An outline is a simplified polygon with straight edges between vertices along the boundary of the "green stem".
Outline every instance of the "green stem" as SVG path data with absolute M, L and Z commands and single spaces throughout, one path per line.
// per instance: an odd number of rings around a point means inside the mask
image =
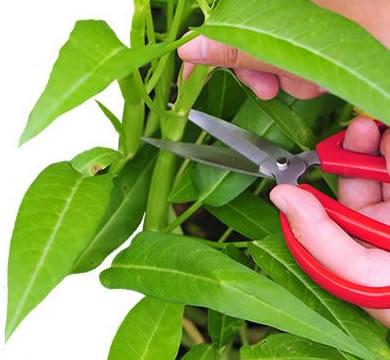
M 169 99 L 172 83 L 174 75 L 175 59 L 175 55 L 172 51 L 169 55 L 165 70 L 160 79 L 160 80 L 155 88 L 155 92 L 154 101 L 159 108 L 164 109 Z M 147 121 L 145 131 L 145 136 L 150 136 L 155 133 L 160 125 L 159 119 L 158 115 L 154 112 L 150 112 Z
M 208 17 L 210 12 L 210 8 L 206 0 L 197 0 L 197 2 L 206 20 Z
M 234 230 L 230 227 L 225 230 L 225 231 L 218 240 L 218 242 L 222 243 L 226 241 L 231 234 L 232 234 Z
M 189 218 L 202 206 L 202 201 L 198 201 L 194 203 L 181 214 L 171 223 L 163 230 L 163 233 L 168 233 L 173 231 L 185 221 Z
M 160 230 L 166 226 L 168 215 L 168 198 L 172 185 L 176 168 L 176 155 L 165 151 L 160 151 L 154 170 L 152 177 L 145 218 L 145 228 L 152 230 Z M 178 89 L 178 96 L 175 104 L 173 110 L 167 112 L 167 116 L 163 132 L 166 138 L 175 141 L 179 141 L 183 135 L 188 114 L 195 101 L 206 81 L 208 76 L 208 66 L 196 66 L 188 80 L 183 83 Z M 164 117 L 159 120 L 163 121 Z
M 156 41 L 156 34 L 154 28 L 153 20 L 152 15 L 150 1 L 148 1 L 145 17 L 146 29 L 147 38 L 148 40 L 148 44 L 154 44 Z
M 175 181 L 175 182 L 179 180 L 182 175 L 190 163 L 192 161 L 189 159 L 185 159 L 179 169 L 176 176 Z M 206 138 L 208 134 L 206 131 L 202 131 L 200 135 L 198 137 L 195 143 L 196 144 L 198 145 L 203 143 L 204 139 Z
M 126 78 L 119 81 L 121 91 L 125 101 L 122 118 L 122 127 L 124 135 L 124 145 L 122 140 L 120 146 L 124 148 L 126 156 L 130 158 L 134 156 L 138 149 L 140 144 L 140 138 L 142 134 L 145 108 L 144 107 L 144 103 L 141 95 L 138 89 L 137 81 L 134 73 Z
M 173 42 L 176 38 L 180 27 L 186 3 L 186 0 L 179 0 L 177 5 L 175 14 L 167 36 L 167 42 L 169 43 Z M 148 82 L 146 86 L 146 90 L 148 94 L 154 89 L 158 82 L 166 67 L 169 55 L 169 54 L 162 57 L 159 61 L 155 71 L 152 76 Z
M 166 151 L 160 151 L 155 165 L 150 187 L 148 200 L 144 227 L 149 230 L 158 231 L 166 226 L 168 214 L 168 204 L 167 200 L 172 186 L 172 175 L 176 168 L 176 158 L 174 154 Z
M 269 181 L 268 179 L 264 178 L 259 182 L 259 183 L 254 192 L 254 195 L 258 195 L 264 190 L 267 185 Z
M 249 345 L 247 330 L 247 324 L 245 321 L 243 325 L 240 329 L 239 332 L 240 338 L 242 345 Z
M 192 321 L 185 317 L 184 316 L 182 322 L 184 331 L 186 332 L 191 339 L 195 345 L 201 344 L 205 342 L 205 340 L 200 332 Z
M 147 93 L 141 76 L 139 72 L 138 71 L 134 73 L 135 83 L 135 88 L 137 92 L 141 97 L 142 99 L 149 108 L 151 110 L 157 114 L 157 115 L 162 116 L 164 112 L 156 105 Z
M 143 93 L 144 85 L 138 70 L 126 78 L 119 81 L 122 94 L 125 101 L 122 118 L 122 125 L 124 133 L 124 145 L 122 140 L 120 146 L 124 147 L 127 158 L 132 158 L 136 153 L 140 145 L 140 139 L 143 131 L 145 112 L 145 108 L 143 98 Z M 145 36 L 145 31 L 146 11 L 148 7 L 149 0 L 134 0 L 134 10 L 130 35 L 130 41 L 132 48 L 140 48 L 144 46 Z
M 167 17 L 166 15 L 167 23 L 167 30 L 171 28 L 173 19 L 174 9 L 174 0 L 167 0 Z

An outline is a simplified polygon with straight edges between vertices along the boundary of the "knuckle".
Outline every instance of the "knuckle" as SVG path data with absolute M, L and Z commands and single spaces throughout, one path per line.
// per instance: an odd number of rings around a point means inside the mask
M 241 56 L 239 50 L 235 48 L 226 46 L 224 49 L 223 54 L 223 62 L 227 65 L 233 67 L 237 67 L 240 65 L 241 61 Z

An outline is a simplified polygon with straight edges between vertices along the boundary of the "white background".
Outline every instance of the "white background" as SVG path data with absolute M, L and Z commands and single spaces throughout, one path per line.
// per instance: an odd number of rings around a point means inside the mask
M 76 20 L 89 18 L 106 20 L 122 41 L 127 43 L 132 9 L 132 0 L 68 0 L 64 1 L 42 0 L 11 0 L 0 2 L 0 163 L 0 322 L 1 344 L 0 359 L 5 360 L 101 360 L 106 359 L 111 341 L 119 324 L 129 309 L 140 299 L 140 295 L 133 292 L 107 290 L 100 285 L 98 277 L 100 269 L 83 275 L 71 276 L 64 281 L 22 322 L 5 347 L 3 338 L 6 307 L 6 267 L 9 242 L 16 213 L 24 192 L 39 172 L 50 163 L 70 159 L 77 153 L 97 145 L 115 147 L 116 137 L 109 123 L 100 112 L 94 102 L 90 100 L 79 108 L 61 117 L 40 135 L 19 149 L 17 143 L 30 111 L 45 85 L 51 68 L 60 47 L 66 40 Z M 104 101 L 117 115 L 121 113 L 121 97 L 115 85 L 96 97 Z M 112 257 L 103 264 L 103 268 L 108 266 Z

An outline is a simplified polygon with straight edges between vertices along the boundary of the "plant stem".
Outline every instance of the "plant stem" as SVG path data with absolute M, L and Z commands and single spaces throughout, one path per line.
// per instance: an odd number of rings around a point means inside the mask
M 194 343 L 196 345 L 201 344 L 205 342 L 205 340 L 202 335 L 192 321 L 185 317 L 184 316 L 182 322 L 184 330 L 188 335 Z
M 178 1 L 174 17 L 171 26 L 169 27 L 169 31 L 167 37 L 167 42 L 169 43 L 173 42 L 176 38 L 180 27 L 186 3 L 186 0 L 178 0 Z M 156 69 L 148 82 L 146 86 L 146 90 L 148 94 L 154 89 L 158 82 L 165 69 L 168 59 L 169 54 L 162 56 L 158 63 Z
M 256 196 L 260 194 L 264 189 L 267 185 L 268 183 L 268 179 L 264 178 L 259 182 L 259 183 L 254 192 L 254 196 L 255 194 Z
M 198 201 L 194 203 L 181 214 L 171 223 L 163 230 L 163 233 L 168 233 L 173 231 L 174 230 L 190 217 L 202 206 L 202 201 Z
M 173 79 L 174 75 L 175 59 L 175 53 L 173 52 L 168 54 L 168 58 L 164 72 L 161 77 L 155 88 L 155 92 L 154 101 L 158 108 L 164 109 L 169 99 L 170 92 Z M 160 125 L 159 116 L 154 112 L 150 112 L 147 121 L 145 129 L 145 136 L 150 136 L 155 133 Z
M 176 155 L 165 151 L 160 151 L 154 170 L 152 177 L 147 206 L 144 228 L 157 231 L 162 229 L 166 226 L 168 217 L 168 198 L 172 185 L 176 168 Z M 164 138 L 175 141 L 179 141 L 183 135 L 188 114 L 195 101 L 206 81 L 208 76 L 208 66 L 197 65 L 194 69 L 189 79 L 182 84 L 178 89 L 178 96 L 175 104 L 173 110 L 169 111 L 165 119 L 161 117 L 160 121 L 166 125 L 162 129 Z
M 147 3 L 147 7 L 145 16 L 146 30 L 147 37 L 148 41 L 148 44 L 154 44 L 156 41 L 156 34 L 154 28 L 153 20 L 152 15 L 150 1 L 148 0 Z
M 190 163 L 192 161 L 189 159 L 185 159 L 179 169 L 176 176 L 176 180 L 174 181 L 178 181 L 180 177 L 184 172 Z M 206 131 L 202 131 L 195 143 L 196 144 L 198 145 L 203 143 L 204 140 L 207 136 L 208 135 Z
M 167 0 L 167 13 L 166 17 L 167 21 L 167 30 L 171 28 L 172 24 L 174 9 L 174 0 Z
M 142 78 L 139 72 L 138 71 L 134 73 L 135 83 L 134 85 L 137 92 L 142 98 L 142 99 L 149 108 L 151 110 L 155 113 L 160 116 L 163 115 L 163 111 L 156 105 L 147 93 L 145 89 L 144 82 L 143 84 Z
M 206 20 L 208 18 L 210 10 L 210 8 L 206 0 L 197 0 L 197 2 Z
M 249 345 L 247 330 L 247 324 L 245 321 L 243 325 L 240 329 L 239 332 L 240 338 L 242 345 Z
M 144 85 L 138 70 L 126 78 L 119 81 L 122 94 L 125 101 L 122 118 L 122 127 L 124 131 L 125 142 L 124 144 L 120 143 L 125 149 L 127 158 L 132 158 L 136 153 L 140 144 L 140 139 L 143 129 L 145 113 L 145 108 L 143 98 L 143 93 Z M 146 11 L 148 7 L 149 0 L 134 0 L 134 10 L 130 35 L 130 41 L 132 48 L 139 48 L 144 46 L 145 34 L 145 27 Z
M 231 234 L 232 234 L 234 230 L 230 227 L 226 229 L 226 230 L 221 236 L 218 240 L 218 242 L 222 243 L 226 241 Z
M 122 127 L 124 134 L 124 144 L 121 143 L 125 150 L 125 155 L 129 158 L 133 157 L 137 151 L 140 143 L 140 137 L 142 133 L 144 118 L 144 104 L 140 92 L 136 90 L 138 88 L 136 79 L 135 78 L 135 72 L 126 78 L 119 81 L 121 91 L 125 101 L 122 118 Z

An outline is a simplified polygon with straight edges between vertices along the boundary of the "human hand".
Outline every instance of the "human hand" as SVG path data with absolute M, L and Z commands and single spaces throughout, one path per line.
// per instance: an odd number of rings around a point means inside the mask
M 199 36 L 178 49 L 178 54 L 185 63 L 184 70 L 184 79 L 188 76 L 195 64 L 199 63 L 232 68 L 238 78 L 260 98 L 265 100 L 275 97 L 281 89 L 293 96 L 300 99 L 310 99 L 323 94 L 325 90 L 316 85 L 287 72 L 260 61 L 243 52 L 212 40 Z M 317 4 L 332 11 L 336 12 L 358 23 L 390 49 L 390 28 L 388 24 L 390 16 L 390 2 L 386 0 L 375 0 L 375 7 L 370 0 L 311 0 Z
M 390 286 L 390 252 L 368 246 L 353 239 L 331 220 L 320 203 L 311 193 L 291 185 L 279 185 L 273 189 L 270 195 L 272 201 L 287 217 L 295 236 L 316 259 L 329 269 L 341 277 L 358 284 L 374 287 Z M 385 224 L 390 224 L 390 184 L 383 184 L 376 181 L 356 178 L 347 178 L 339 177 L 339 201 L 345 205 Z M 387 159 L 387 167 L 390 172 L 390 128 L 381 136 L 377 126 L 373 121 L 363 116 L 358 116 L 348 127 L 343 145 L 345 149 L 358 152 L 371 154 L 380 152 Z M 390 327 L 390 309 L 364 309 L 387 326 Z M 347 254 L 349 262 L 345 262 Z

